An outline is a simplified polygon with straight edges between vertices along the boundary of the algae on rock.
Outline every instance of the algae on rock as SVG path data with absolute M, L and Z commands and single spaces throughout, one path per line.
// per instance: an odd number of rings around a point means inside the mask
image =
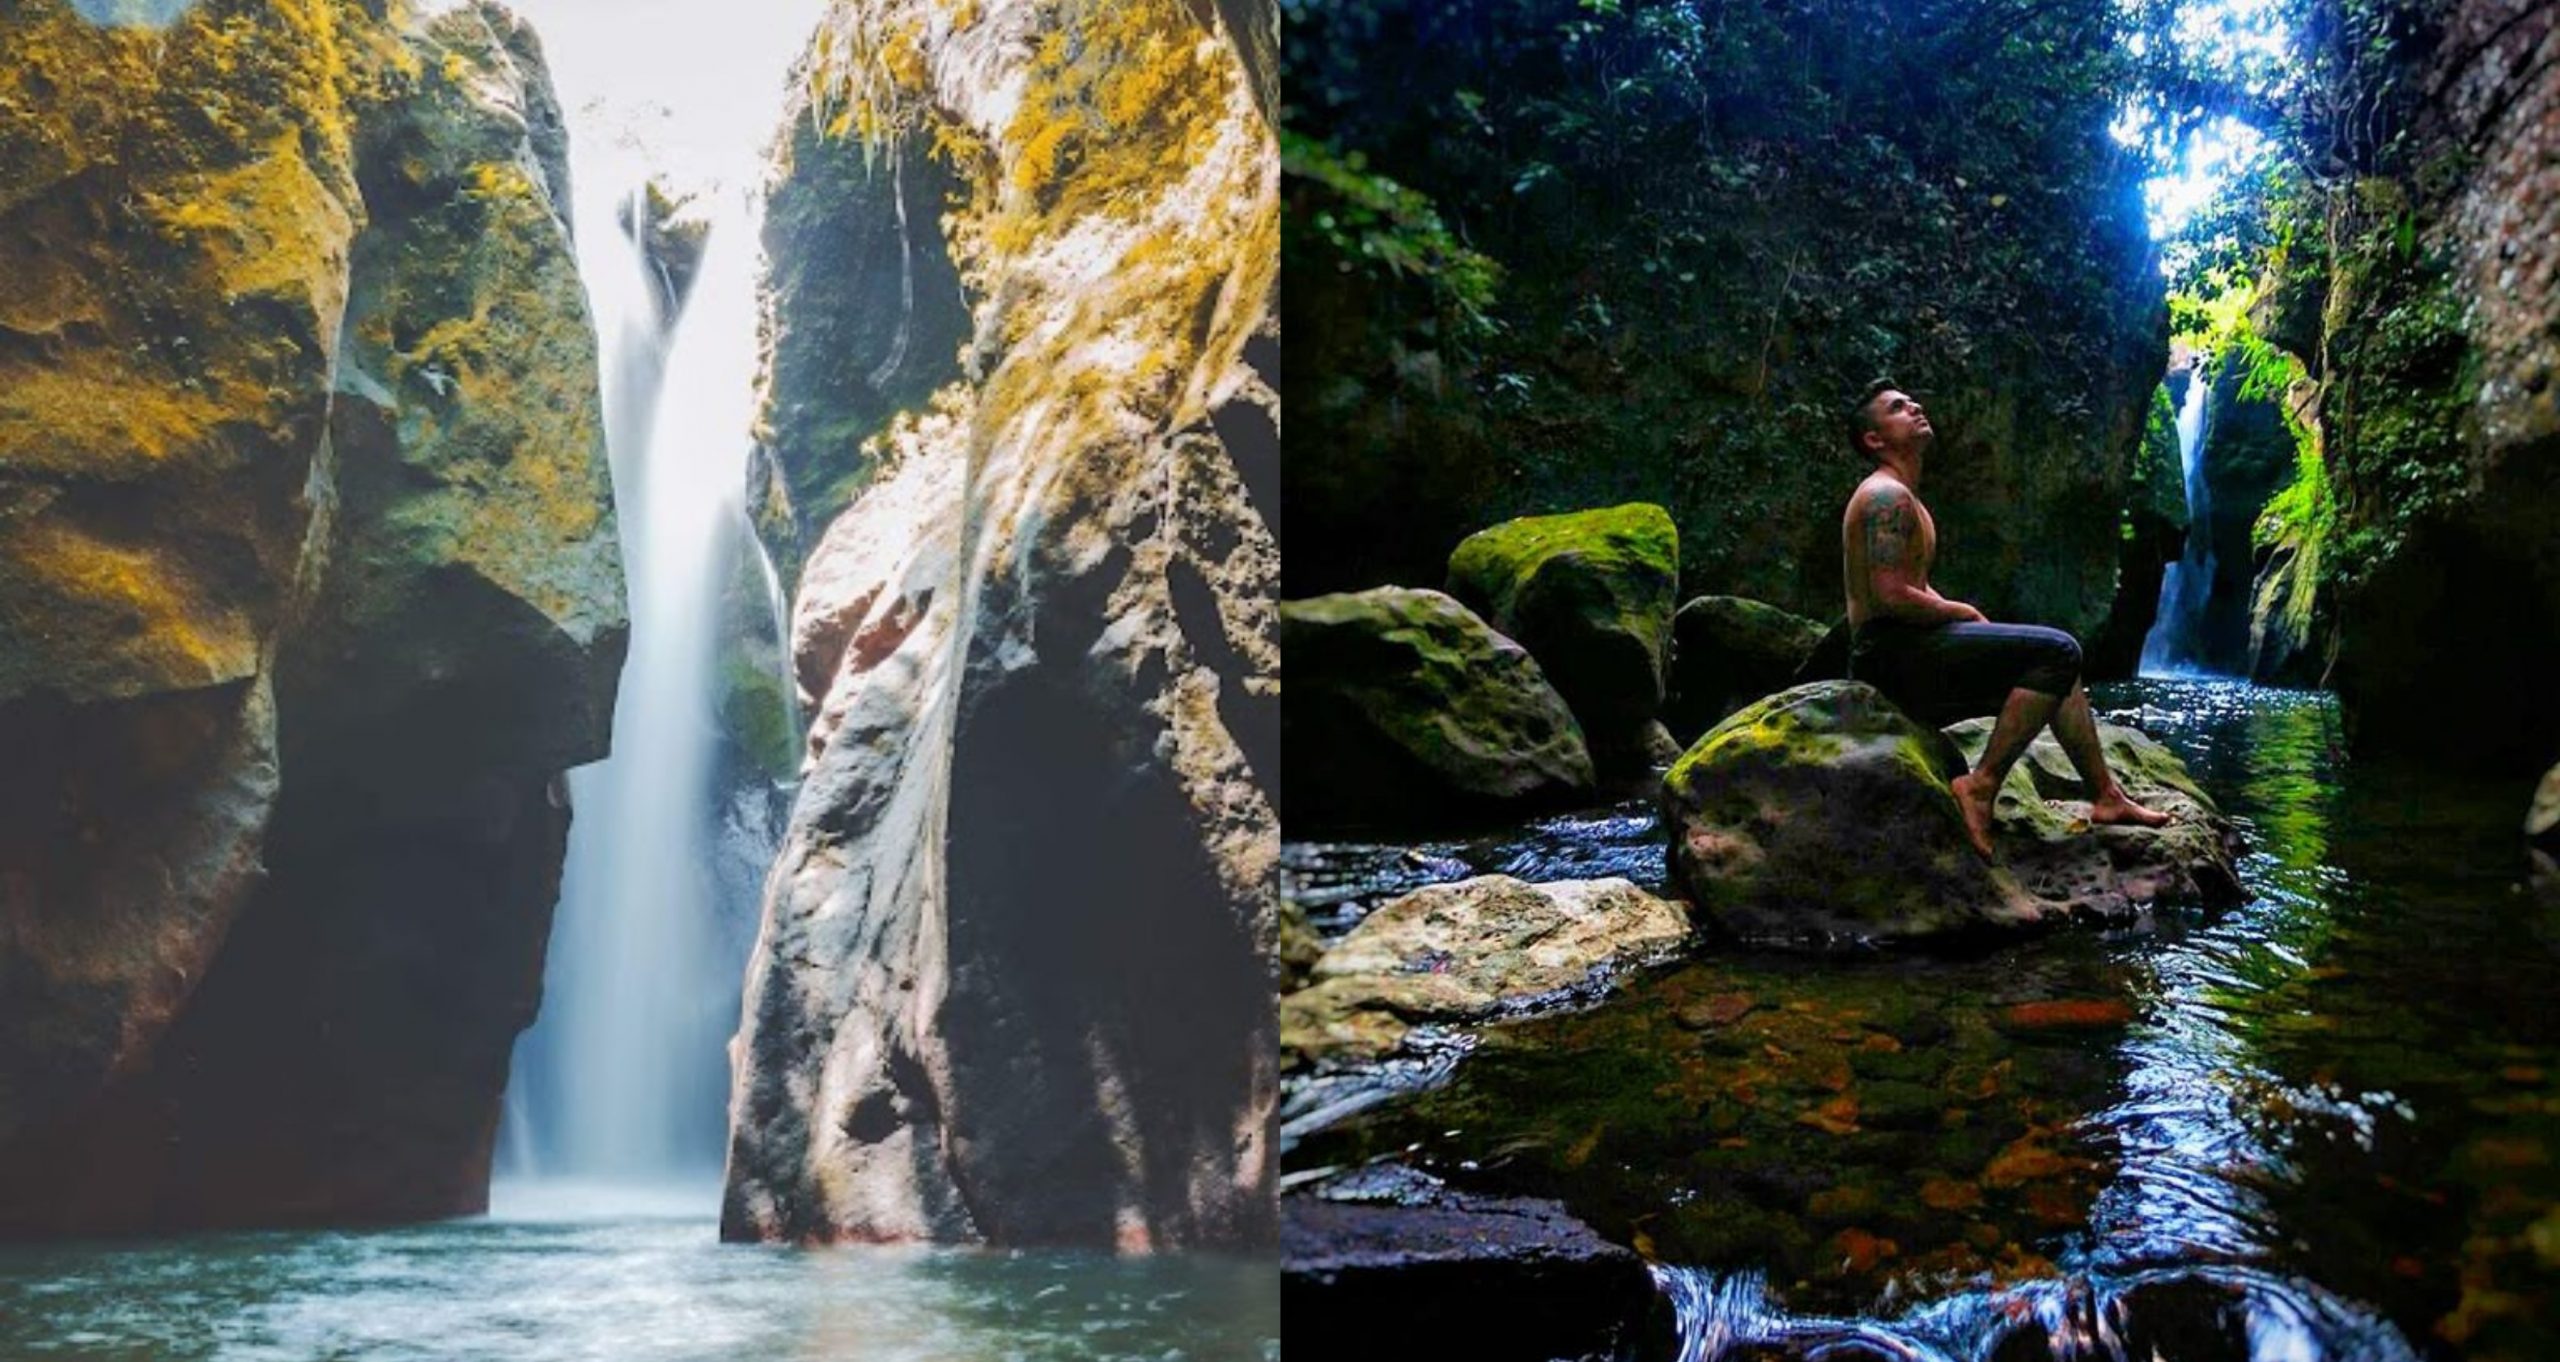
M 956 8 L 920 0 L 838 0 L 820 29 L 768 240 L 776 262 L 766 533 L 785 531 L 776 491 L 807 519 L 844 504 L 806 555 L 794 603 L 795 672 L 813 706 L 808 763 L 766 902 L 740 1039 L 722 1233 L 729 1238 L 911 1240 L 1161 1248 L 1267 1242 L 1274 1232 L 1269 1121 L 1276 1090 L 1271 979 L 1277 552 L 1260 468 L 1277 463 L 1277 153 L 1238 57 L 1180 0 L 1021 0 Z M 877 267 L 855 282 L 827 277 L 827 252 L 848 250 Z

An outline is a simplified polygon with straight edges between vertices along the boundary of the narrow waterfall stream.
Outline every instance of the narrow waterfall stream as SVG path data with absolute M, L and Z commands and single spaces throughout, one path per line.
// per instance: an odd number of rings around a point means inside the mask
M 2189 525 L 2182 558 L 2166 568 L 2154 623 L 2146 637 L 2138 668 L 2145 677 L 2197 676 L 2210 674 L 2197 658 L 2199 625 L 2213 586 L 2216 568 L 2211 527 L 2210 491 L 2204 473 L 2205 406 L 2213 382 L 2207 369 L 2208 357 L 2198 356 L 2191 367 L 2176 426 Z
M 768 7 L 751 22 L 695 23 L 685 43 L 640 44 L 604 17 L 565 0 L 544 21 L 572 131 L 575 235 L 603 358 L 603 396 L 633 624 L 608 759 L 570 774 L 573 822 L 538 1020 L 519 1042 L 507 1108 L 497 1205 L 558 1188 L 688 1189 L 683 1201 L 711 1210 L 723 1151 L 728 1039 L 736 1027 L 746 933 L 724 922 L 713 866 L 722 590 L 756 546 L 741 507 L 757 358 L 761 154 L 779 113 L 789 57 L 816 17 L 815 4 Z M 652 184 L 708 229 L 701 260 L 681 296 L 667 263 L 649 252 Z M 675 50 L 737 78 L 660 70 Z M 784 606 L 769 563 L 759 565 L 780 629 Z

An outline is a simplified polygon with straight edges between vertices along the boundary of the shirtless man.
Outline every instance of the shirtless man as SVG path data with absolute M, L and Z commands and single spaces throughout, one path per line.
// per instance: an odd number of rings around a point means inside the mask
M 2068 633 L 2040 626 L 1992 624 L 1975 606 L 1943 597 L 1928 585 L 1936 547 L 1935 523 L 1916 495 L 1925 450 L 1935 435 L 1921 404 L 1885 380 L 1872 384 L 1850 417 L 1851 449 L 1877 465 L 1849 500 L 1842 527 L 1849 619 L 1853 629 L 1851 676 L 1870 683 L 1923 723 L 1939 725 L 1996 711 L 1998 718 L 1975 769 L 1951 782 L 1970 842 L 1989 859 L 1995 799 L 2012 767 L 2036 733 L 2049 724 L 2094 796 L 2089 810 L 2092 823 L 2161 826 L 2169 816 L 2133 802 L 2106 764 L 2085 688 L 2080 682 L 2081 648 Z

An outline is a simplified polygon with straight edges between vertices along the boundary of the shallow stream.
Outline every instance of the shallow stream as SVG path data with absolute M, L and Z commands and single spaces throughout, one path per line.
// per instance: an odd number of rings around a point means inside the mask
M 2055 934 L 1966 958 L 1903 953 L 1827 959 L 1714 952 L 1631 985 L 1601 1009 L 1492 1026 L 1440 1088 L 1387 1102 L 1294 1142 L 1293 1171 L 1405 1161 L 1468 1189 L 1559 1198 L 1603 1234 L 1646 1255 L 1681 1317 L 1686 1357 L 2199 1358 L 2560 1357 L 2560 1163 L 2560 896 L 2531 889 L 2520 827 L 2530 781 L 2474 781 L 2349 762 L 2331 698 L 2224 682 L 2146 681 L 2101 688 L 2100 709 L 2169 743 L 2246 835 L 2245 904 L 2217 915 L 2164 910 L 2130 929 Z M 1486 870 L 1629 865 L 1659 885 L 1660 835 L 1639 804 L 1480 841 L 1410 849 L 1291 847 L 1291 885 L 1323 931 L 1341 931 L 1389 891 Z

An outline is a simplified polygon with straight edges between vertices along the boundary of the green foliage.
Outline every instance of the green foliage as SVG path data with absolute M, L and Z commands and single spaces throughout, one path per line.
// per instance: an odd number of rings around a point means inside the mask
M 2129 375 L 2151 367 L 2158 278 L 2138 195 L 2141 163 L 2105 135 L 2126 87 L 2145 77 L 2122 43 L 2137 9 L 2106 0 L 1957 5 L 1845 0 L 1779 5 L 1710 0 L 1284 0 L 1284 145 L 1296 163 L 1285 211 L 1290 348 L 1318 378 L 1291 442 L 1323 453 L 1291 462 L 1289 496 L 1353 549 L 1295 573 L 1305 589 L 1427 578 L 1433 557 L 1466 531 L 1514 515 L 1643 499 L 1666 505 L 1700 555 L 1683 565 L 1691 587 L 1741 591 L 1825 614 L 1836 608 L 1836 508 L 1841 405 L 1866 379 L 1889 372 L 1928 398 L 1997 411 L 1998 441 L 2035 446 L 2006 477 L 2118 483 Z M 1482 328 L 1462 337 L 1428 319 L 1445 309 L 1384 304 L 1369 278 L 1414 282 L 1376 258 L 1431 260 L 1441 236 L 1503 266 Z M 2090 529 L 2092 560 L 2113 562 L 2113 524 Z M 1384 177 L 1360 202 L 1368 216 L 1343 218 L 1356 178 Z
M 1482 336 L 1496 329 L 1489 315 L 1502 273 L 1496 261 L 1465 246 L 1450 232 L 1428 197 L 1369 170 L 1364 153 L 1339 154 L 1325 144 L 1285 128 L 1280 135 L 1284 171 L 1292 180 L 1283 238 L 1291 265 L 1318 262 L 1320 250 L 1338 270 L 1360 272 L 1379 284 L 1410 279 L 1425 283 L 1439 308 L 1463 336 Z

